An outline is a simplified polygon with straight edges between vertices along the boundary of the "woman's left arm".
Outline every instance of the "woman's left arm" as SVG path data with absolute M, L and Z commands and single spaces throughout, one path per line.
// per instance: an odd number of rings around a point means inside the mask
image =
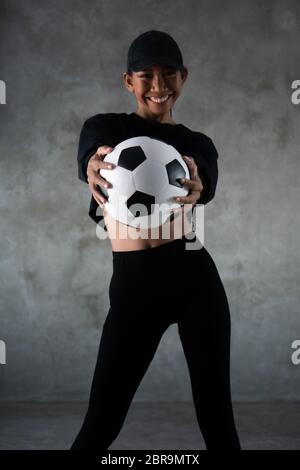
M 188 196 L 179 197 L 175 197 L 175 201 L 181 204 L 192 204 L 192 208 L 201 197 L 201 194 L 203 190 L 203 186 L 201 178 L 199 177 L 198 170 L 197 166 L 193 158 L 189 156 L 184 155 L 182 156 L 188 167 L 191 179 L 186 178 L 182 178 L 178 181 L 189 190 Z
M 189 194 L 179 200 L 175 198 L 177 202 L 185 204 L 193 204 L 193 208 L 195 204 L 207 204 L 214 197 L 216 189 L 218 177 L 218 164 L 217 166 L 218 153 L 212 141 L 209 137 L 205 136 L 205 140 L 201 139 L 201 152 L 189 152 L 189 155 L 183 157 L 189 169 L 191 178 L 181 182 L 189 189 Z

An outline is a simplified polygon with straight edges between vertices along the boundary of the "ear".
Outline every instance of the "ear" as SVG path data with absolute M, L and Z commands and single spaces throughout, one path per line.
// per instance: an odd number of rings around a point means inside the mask
M 184 66 L 182 81 L 182 84 L 185 82 L 188 76 L 188 69 Z
M 126 88 L 129 90 L 127 91 L 133 92 L 133 90 L 132 77 L 126 72 L 124 72 L 122 77 Z

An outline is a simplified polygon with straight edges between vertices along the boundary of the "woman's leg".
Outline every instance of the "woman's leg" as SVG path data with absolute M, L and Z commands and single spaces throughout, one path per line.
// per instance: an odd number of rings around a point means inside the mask
M 197 419 L 205 441 L 207 449 L 217 449 L 240 450 L 240 444 L 234 420 L 231 397 L 230 380 L 230 346 L 231 324 L 229 307 L 225 290 L 214 262 L 207 250 L 203 247 L 199 251 L 187 252 L 188 267 L 189 279 L 195 279 L 195 284 L 187 292 L 188 298 L 178 322 L 178 330 L 189 369 L 193 398 L 195 406 Z
M 109 288 L 111 304 L 110 309 L 104 323 L 91 390 L 88 409 L 81 429 L 70 450 L 82 449 L 107 450 L 120 432 L 133 397 L 144 375 L 150 364 L 159 344 L 161 337 L 168 326 L 163 320 L 156 321 L 147 305 L 149 301 L 149 286 L 145 284 L 141 270 L 131 269 L 132 263 L 121 263 L 114 267 L 114 274 Z

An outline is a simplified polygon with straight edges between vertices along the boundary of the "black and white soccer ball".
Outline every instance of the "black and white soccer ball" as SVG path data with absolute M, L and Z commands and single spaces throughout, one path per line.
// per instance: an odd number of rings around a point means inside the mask
M 183 178 L 190 178 L 189 170 L 184 160 L 178 151 L 171 145 L 159 139 L 142 136 L 127 139 L 118 144 L 110 153 L 105 156 L 104 161 L 113 163 L 117 166 L 112 170 L 100 169 L 100 175 L 112 184 L 112 188 L 105 188 L 101 186 L 101 190 L 108 200 L 105 206 L 109 214 L 115 219 L 127 225 L 137 228 L 147 228 L 156 227 L 164 223 L 170 215 L 170 211 L 181 206 L 173 198 L 179 196 L 187 196 L 188 190 L 177 180 Z

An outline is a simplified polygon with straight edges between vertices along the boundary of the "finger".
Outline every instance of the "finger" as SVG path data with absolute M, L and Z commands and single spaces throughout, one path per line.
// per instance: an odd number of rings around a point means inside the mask
M 102 146 L 98 147 L 97 152 L 96 150 L 96 155 L 100 156 L 101 157 L 107 154 L 108 153 L 110 153 L 113 149 L 112 147 L 105 145 L 106 146 Z
M 98 174 L 101 169 L 108 169 L 110 170 L 115 168 L 117 166 L 110 162 L 105 162 L 101 160 L 100 162 L 97 162 L 96 166 L 97 166 L 98 170 L 97 168 L 97 172 Z
M 193 181 L 187 178 L 182 178 L 178 180 L 180 181 L 179 182 L 184 186 L 190 186 L 192 182 Z
M 95 180 L 99 183 L 103 184 L 105 180 L 101 178 L 100 173 L 99 173 L 101 169 L 106 169 L 110 170 L 115 168 L 117 166 L 110 162 L 105 162 L 101 159 L 98 161 L 89 163 L 90 166 L 91 164 L 91 171 L 87 171 L 87 175 L 88 183 L 94 183 Z
M 192 191 L 202 191 L 203 187 L 202 183 L 200 179 L 190 180 L 192 179 L 183 178 L 179 180 L 183 185 L 183 186 L 187 187 Z
M 189 187 L 193 187 L 195 180 L 193 180 L 186 178 L 178 178 L 177 181 L 181 183 L 184 186 Z
M 102 186 L 106 188 L 112 188 L 112 184 L 105 178 L 101 176 L 100 171 L 102 169 L 110 169 L 113 167 L 107 167 L 107 164 L 105 164 L 105 166 L 102 165 L 98 168 L 99 169 L 94 171 L 94 177 L 92 183 L 97 185 Z
M 107 155 L 114 150 L 112 149 L 114 148 L 106 146 L 104 147 L 99 147 L 95 154 L 96 158 L 97 156 L 102 162 L 106 156 Z
M 100 177 L 98 177 L 96 182 L 95 184 L 101 187 L 101 186 L 107 189 L 108 188 L 112 188 L 112 184 L 107 180 L 105 180 Z M 98 191 L 98 188 L 94 188 L 97 189 Z
M 88 180 L 89 185 L 93 194 L 94 191 L 99 191 L 99 187 L 103 187 L 108 188 L 111 186 L 112 186 L 108 181 L 100 177 L 98 172 L 94 171 L 93 173 L 93 177 Z
M 183 157 L 187 164 L 190 166 L 196 165 L 194 160 L 193 158 L 189 156 L 183 155 Z
M 92 190 L 97 193 L 100 197 L 104 197 L 105 199 L 106 195 L 105 192 L 103 192 L 101 188 L 103 187 L 107 187 L 102 183 L 101 184 L 95 183 L 97 184 L 93 184 Z
M 198 168 L 193 158 L 185 155 L 183 157 L 188 166 L 190 173 L 192 177 L 192 179 L 196 179 L 198 175 Z
M 93 196 L 94 198 L 101 207 L 103 207 L 107 201 L 107 199 L 100 193 L 96 190 L 97 191 L 93 191 Z
M 100 193 L 97 189 L 93 189 L 92 193 L 93 195 L 93 196 L 97 202 L 102 204 L 104 200 L 104 197 L 102 193 Z
M 200 179 L 194 179 L 196 180 L 191 180 L 189 186 L 190 190 L 193 192 L 197 191 L 201 192 L 203 190 L 203 186 L 202 183 Z
M 191 198 L 190 200 L 189 198 L 184 201 L 182 201 L 180 202 L 181 206 L 180 207 L 184 209 L 184 211 L 188 212 L 189 210 L 193 208 L 197 201 L 195 198 Z
M 93 198 L 95 199 L 98 204 L 98 205 L 102 207 L 103 206 L 103 202 L 96 192 L 91 193 L 93 194 Z
M 176 202 L 179 204 L 195 204 L 195 203 L 198 199 L 198 197 L 199 191 L 195 192 L 193 192 L 190 194 L 186 196 L 179 197 L 175 197 L 174 200 Z
M 99 179 L 96 184 L 101 187 L 101 186 L 107 189 L 111 188 L 112 186 L 112 184 L 107 181 L 102 181 L 104 180 L 99 181 Z
M 190 179 L 186 179 L 187 182 L 189 182 L 189 188 L 190 186 L 192 190 L 197 190 L 201 191 L 203 188 L 203 186 L 201 178 L 199 177 L 198 170 L 198 169 L 195 163 L 193 170 L 192 168 L 191 173 L 192 178 Z

